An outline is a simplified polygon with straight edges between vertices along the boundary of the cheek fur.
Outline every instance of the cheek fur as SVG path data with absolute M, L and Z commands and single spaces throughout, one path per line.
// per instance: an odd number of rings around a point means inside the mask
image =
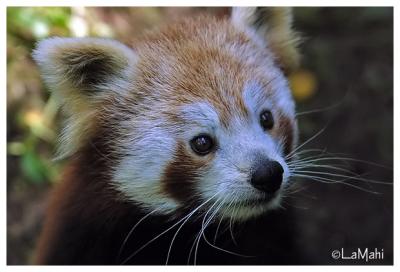
M 199 193 L 197 188 L 199 180 L 204 172 L 210 159 L 205 157 L 201 158 L 196 158 L 186 150 L 184 143 L 179 142 L 173 157 L 175 159 L 166 166 L 163 177 L 161 181 L 162 187 L 165 192 L 174 199 L 182 203 L 187 203 L 193 200 Z

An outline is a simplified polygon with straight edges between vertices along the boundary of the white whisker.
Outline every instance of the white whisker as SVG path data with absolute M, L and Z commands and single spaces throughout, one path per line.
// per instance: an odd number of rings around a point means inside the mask
M 181 219 L 166 230 L 161 233 L 160 234 L 153 238 L 144 245 L 137 250 L 125 259 L 121 264 L 124 264 L 133 257 L 139 252 L 143 249 L 148 245 L 153 242 L 160 237 L 172 229 L 187 218 L 188 217 L 189 217 L 197 211 L 203 206 L 207 203 L 214 197 L 219 193 L 217 193 L 211 197 L 196 208 L 193 210 L 187 215 L 182 218 Z
M 133 232 L 138 226 L 138 225 L 151 215 L 158 211 L 160 209 L 156 209 L 154 210 L 143 217 L 133 226 L 127 235 L 122 244 L 120 248 L 119 253 L 117 258 L 119 261 L 119 257 L 120 258 L 124 248 L 128 240 Z
M 334 180 L 326 178 L 315 176 L 306 175 L 298 174 L 297 174 L 293 176 L 295 176 L 307 178 L 311 180 L 313 180 L 328 184 L 341 184 L 355 188 L 360 190 L 374 194 L 380 194 L 379 192 L 373 191 L 368 190 L 359 186 L 357 186 L 353 184 L 344 182 L 346 179 L 342 180 Z
M 362 175 L 353 176 L 349 176 L 338 174 L 326 172 L 314 171 L 301 170 L 298 170 L 293 172 L 294 175 L 296 175 L 297 173 L 302 174 L 315 174 L 337 177 L 345 178 L 347 180 L 352 180 L 361 181 L 365 182 L 370 183 L 385 185 L 393 185 L 392 183 L 375 180 L 367 179 L 359 177 Z
M 284 157 L 287 159 L 287 160 L 294 156 L 296 151 L 298 150 L 317 137 L 325 130 L 327 126 L 325 127 L 319 131 L 314 135 L 297 147 Z
M 198 249 L 202 232 L 204 231 L 207 225 L 207 224 L 205 225 L 204 223 L 208 214 L 212 209 L 218 202 L 218 199 L 208 210 L 204 216 L 202 222 L 201 228 L 199 232 L 195 248 L 194 257 L 194 265 L 196 265 L 197 261 L 197 259 Z M 212 218 L 211 216 L 207 222 L 210 222 Z

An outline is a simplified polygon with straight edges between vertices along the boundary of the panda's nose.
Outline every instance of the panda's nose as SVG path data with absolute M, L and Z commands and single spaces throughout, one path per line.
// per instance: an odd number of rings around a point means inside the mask
M 264 160 L 258 163 L 252 175 L 250 182 L 254 188 L 255 188 L 266 193 L 270 193 L 271 194 L 277 191 L 280 187 L 282 183 L 283 176 L 284 170 L 281 165 L 281 164 L 276 161 L 268 160 Z

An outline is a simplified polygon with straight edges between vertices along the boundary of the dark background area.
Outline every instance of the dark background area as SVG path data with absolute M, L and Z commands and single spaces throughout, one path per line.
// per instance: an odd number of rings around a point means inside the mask
M 392 167 L 393 163 L 393 26 L 392 8 L 329 8 L 307 9 L 299 8 L 295 14 L 296 28 L 306 36 L 303 48 L 303 67 L 315 74 L 318 85 L 314 96 L 303 103 L 298 103 L 298 112 L 333 106 L 328 110 L 298 117 L 302 142 L 327 126 L 323 133 L 309 144 L 308 148 L 319 148 L 334 153 L 344 153 L 348 157 L 374 162 Z M 307 188 L 303 195 L 299 194 L 297 205 L 306 209 L 297 209 L 297 215 L 305 251 L 310 258 L 324 264 L 336 264 L 341 263 L 331 258 L 331 250 L 344 248 L 348 254 L 357 248 L 384 249 L 386 259 L 379 264 L 392 263 L 393 253 L 393 190 L 391 186 L 356 183 L 381 194 L 372 194 L 339 184 L 323 184 L 311 181 L 302 181 Z M 359 162 L 353 162 L 348 165 L 348 169 L 372 179 L 393 182 L 393 171 Z M 358 263 L 353 261 L 343 262 L 349 264 Z
M 301 46 L 302 58 L 302 67 L 289 77 L 299 112 L 300 144 L 324 128 L 323 132 L 303 148 L 320 148 L 327 155 L 335 154 L 385 165 L 388 169 L 357 161 L 342 162 L 350 170 L 366 178 L 393 183 L 393 8 L 351 8 L 294 8 L 294 26 L 305 37 Z M 57 181 L 63 164 L 52 160 L 62 117 L 57 112 L 57 107 L 42 83 L 37 69 L 29 55 L 36 41 L 49 36 L 79 36 L 84 35 L 113 37 L 126 43 L 140 36 L 144 31 L 165 23 L 169 20 L 186 16 L 194 16 L 199 13 L 212 13 L 219 17 L 227 12 L 227 8 L 8 8 L 7 13 L 7 227 L 7 264 L 29 264 L 42 223 L 49 191 Z M 352 183 L 379 194 L 370 193 L 341 184 L 325 184 L 311 180 L 298 180 L 302 190 L 293 196 L 295 213 L 299 227 L 298 242 L 307 258 L 318 264 L 393 264 L 393 186 L 353 181 Z M 357 248 L 384 249 L 384 259 L 374 262 L 333 260 L 331 251 L 342 248 L 349 253 Z M 306 114 L 302 113 L 318 109 L 324 110 Z

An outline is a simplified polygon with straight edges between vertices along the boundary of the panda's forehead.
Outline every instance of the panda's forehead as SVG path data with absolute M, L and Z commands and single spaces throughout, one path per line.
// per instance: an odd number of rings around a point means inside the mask
M 218 103 L 218 101 L 210 101 L 206 99 L 200 99 L 199 101 L 182 105 L 178 109 L 178 115 L 184 122 L 212 129 L 222 126 L 226 128 L 234 121 L 240 120 L 244 122 L 249 121 L 253 118 L 254 114 L 259 112 L 262 108 L 266 107 L 271 108 L 274 104 L 273 98 L 264 85 L 255 80 L 246 82 L 243 86 L 240 97 L 241 103 L 237 103 L 233 98 L 229 104 L 229 97 L 225 103 Z

